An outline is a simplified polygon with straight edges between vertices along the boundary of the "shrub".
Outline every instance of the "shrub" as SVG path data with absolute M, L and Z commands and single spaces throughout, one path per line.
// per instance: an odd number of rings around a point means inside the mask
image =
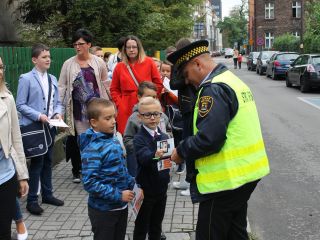
M 276 37 L 272 47 L 273 47 L 273 49 L 280 51 L 292 51 L 297 52 L 299 51 L 300 39 L 296 37 L 289 33 L 286 33 L 282 35 Z

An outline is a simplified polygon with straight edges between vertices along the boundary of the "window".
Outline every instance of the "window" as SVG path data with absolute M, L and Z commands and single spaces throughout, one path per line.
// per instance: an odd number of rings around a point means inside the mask
M 270 48 L 272 47 L 274 40 L 274 34 L 270 32 L 266 32 L 268 33 L 265 33 L 265 47 L 269 49 Z
M 265 19 L 274 19 L 274 3 L 266 3 L 265 6 Z
M 292 8 L 293 18 L 301 18 L 301 2 L 297 1 L 293 1 L 292 6 Z
M 310 56 L 307 55 L 303 56 L 300 64 L 303 65 L 305 65 L 309 63 L 309 57 Z

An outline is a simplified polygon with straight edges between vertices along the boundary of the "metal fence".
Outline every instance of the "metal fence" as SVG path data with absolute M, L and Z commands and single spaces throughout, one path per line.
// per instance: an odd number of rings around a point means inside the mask
M 20 75 L 29 71 L 33 68 L 33 64 L 31 58 L 31 47 L 0 47 L 0 56 L 5 66 L 6 64 L 5 78 L 9 88 L 15 97 L 16 95 L 19 77 Z M 72 48 L 51 48 L 50 51 L 52 61 L 51 66 L 48 72 L 59 78 L 61 68 L 65 60 L 75 55 L 75 50 Z

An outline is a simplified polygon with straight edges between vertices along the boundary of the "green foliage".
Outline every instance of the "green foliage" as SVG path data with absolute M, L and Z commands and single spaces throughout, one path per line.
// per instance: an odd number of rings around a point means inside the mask
M 312 1 L 308 3 L 307 2 L 306 27 L 306 31 L 303 38 L 304 46 L 304 50 L 305 52 L 314 53 L 320 53 L 320 2 Z
M 280 51 L 292 51 L 297 52 L 299 51 L 300 39 L 301 38 L 298 38 L 289 33 L 286 33 L 282 35 L 276 37 L 274 42 L 273 45 L 273 49 Z
M 246 2 L 242 0 L 242 4 L 238 6 L 235 7 L 231 12 L 231 13 L 230 17 L 225 17 L 222 21 L 218 22 L 218 27 L 223 34 L 228 40 L 228 47 L 233 47 L 234 43 L 237 42 L 238 44 L 238 48 L 244 43 L 247 38 L 247 26 L 248 22 L 246 16 L 247 18 L 247 7 Z
M 173 45 L 180 37 L 187 37 L 191 35 L 193 26 L 192 13 L 195 5 L 200 3 L 200 0 L 184 0 L 182 1 L 174 0 L 85 0 L 27 0 L 19 2 L 19 9 L 22 15 L 20 32 L 22 37 L 21 40 L 26 44 L 40 41 L 56 47 L 65 46 L 71 46 L 71 42 L 72 34 L 79 28 L 87 28 L 95 35 L 94 44 L 102 46 L 115 46 L 115 42 L 122 36 L 133 34 L 138 36 L 142 41 L 145 48 L 150 50 L 163 49 L 170 45 Z

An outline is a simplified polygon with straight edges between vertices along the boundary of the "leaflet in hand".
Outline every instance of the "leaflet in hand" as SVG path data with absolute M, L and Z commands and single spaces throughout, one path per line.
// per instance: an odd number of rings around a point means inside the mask
M 167 159 L 160 159 L 157 163 L 157 164 L 158 171 L 167 170 L 165 169 L 170 169 L 172 166 L 172 162 L 170 158 L 165 158 Z
M 172 90 L 170 87 L 170 81 L 166 76 L 163 81 L 163 85 L 166 90 L 171 93 L 175 96 L 178 97 L 178 90 Z
M 49 119 L 49 124 L 56 127 L 68 128 L 69 126 L 61 119 Z
M 169 138 L 169 139 L 158 141 L 157 142 L 157 150 L 161 150 L 161 148 L 164 152 L 164 153 L 162 157 L 162 158 L 166 158 L 170 157 L 173 151 L 174 147 L 174 140 L 173 138 Z
M 142 190 L 135 184 L 133 190 L 134 194 L 134 198 L 133 199 L 129 204 L 131 208 L 132 216 L 134 218 L 133 221 L 135 220 L 141 207 L 143 200 Z

